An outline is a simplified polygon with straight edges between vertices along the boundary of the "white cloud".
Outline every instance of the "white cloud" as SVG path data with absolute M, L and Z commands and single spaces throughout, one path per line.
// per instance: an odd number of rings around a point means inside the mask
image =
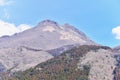
M 18 26 L 15 26 L 14 24 L 2 21 L 1 19 L 0 22 L 0 37 L 5 35 L 9 35 L 10 36 L 16 33 L 18 33 L 31 28 L 32 27 L 26 24 L 22 24 Z
M 32 28 L 28 25 L 26 24 L 22 24 L 18 26 L 19 31 L 22 32 L 22 31 Z
M 11 0 L 0 0 L 0 6 L 3 6 L 12 4 L 14 2 Z
M 115 34 L 116 39 L 119 39 L 120 41 L 120 26 L 118 26 L 112 29 L 112 33 Z

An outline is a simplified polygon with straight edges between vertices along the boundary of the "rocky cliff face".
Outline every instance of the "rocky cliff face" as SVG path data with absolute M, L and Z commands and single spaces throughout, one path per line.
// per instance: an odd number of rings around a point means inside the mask
M 114 57 L 116 60 L 116 66 L 114 72 L 114 80 L 120 80 L 120 46 L 116 46 L 118 47 L 113 48 L 113 53 Z
M 91 66 L 91 68 L 89 74 L 89 80 L 113 80 L 114 79 L 114 75 L 113 72 L 116 66 L 115 67 L 116 62 L 114 56 L 113 56 L 111 51 L 109 50 L 99 49 L 99 50 L 95 52 L 93 51 L 88 52 L 80 61 L 81 62 L 77 65 L 82 66 L 83 65 L 87 65 Z

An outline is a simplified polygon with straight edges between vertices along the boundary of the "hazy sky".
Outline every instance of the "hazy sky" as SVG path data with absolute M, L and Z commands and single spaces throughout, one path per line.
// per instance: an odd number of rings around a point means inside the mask
M 14 28 L 14 31 L 10 33 L 11 32 L 0 32 L 0 34 L 6 34 L 4 33 L 11 34 L 15 32 L 15 31 L 19 32 L 32 26 L 34 26 L 39 22 L 46 19 L 50 19 L 55 21 L 61 24 L 68 23 L 74 26 L 85 33 L 87 35 L 93 40 L 98 43 L 105 45 L 114 47 L 115 46 L 120 45 L 120 4 L 120 0 L 0 0 L 0 31 L 3 31 L 3 27 L 7 24 L 8 27 L 10 28 L 12 24 L 12 28 Z M 5 27 L 4 30 L 6 29 L 7 30 Z

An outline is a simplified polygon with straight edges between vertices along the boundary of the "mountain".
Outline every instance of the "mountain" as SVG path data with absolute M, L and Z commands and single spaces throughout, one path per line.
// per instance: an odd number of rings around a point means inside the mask
M 4 39 L 4 37 L 0 39 L 0 48 L 1 48 L 5 47 L 3 48 L 18 46 L 29 46 L 31 48 L 46 50 L 54 49 L 60 47 L 67 45 L 82 44 L 80 45 L 87 44 L 96 44 L 88 38 L 85 34 L 80 31 L 79 31 L 72 26 L 68 24 L 66 24 L 62 26 L 53 21 L 47 20 L 44 21 L 40 22 L 38 25 L 31 29 L 25 31 L 21 33 L 16 34 L 10 37 L 5 37 Z M 5 45 L 2 44 L 7 44 Z
M 60 25 L 57 23 L 53 21 L 49 20 L 45 20 L 41 22 L 36 26 L 35 27 L 20 33 L 17 33 L 12 36 L 4 36 L 0 38 L 0 63 L 1 65 L 0 70 L 4 72 L 4 71 L 9 70 L 14 71 L 12 72 L 21 70 L 23 71 L 40 63 L 50 59 L 54 57 L 55 56 L 59 55 L 64 51 L 72 48 L 77 45 L 97 45 L 97 44 L 88 38 L 85 34 L 74 27 L 68 24 Z
M 20 33 L 15 34 L 12 36 L 4 36 L 0 38 L 0 80 L 120 80 L 120 46 L 117 47 L 112 49 L 111 48 L 106 46 L 102 46 L 97 44 L 86 36 L 85 34 L 74 27 L 68 24 L 60 25 L 57 23 L 53 21 L 49 20 L 45 20 L 41 22 L 36 26 L 35 27 Z
M 83 46 L 75 47 L 71 49 L 66 51 L 62 54 L 45 62 L 39 64 L 33 68 L 31 68 L 25 71 L 20 71 L 13 74 L 8 80 L 10 79 L 15 80 L 113 80 L 114 77 L 113 72 L 114 68 L 115 70 L 115 66 L 114 64 L 115 60 L 112 56 L 112 52 L 110 48 L 108 47 L 102 46 L 84 45 Z

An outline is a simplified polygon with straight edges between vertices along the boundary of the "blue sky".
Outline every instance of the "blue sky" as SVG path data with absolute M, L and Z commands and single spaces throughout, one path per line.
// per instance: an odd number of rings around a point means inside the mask
M 74 26 L 85 33 L 87 35 L 93 40 L 98 43 L 104 45 L 110 46 L 112 47 L 120 45 L 120 4 L 120 0 L 0 0 L 0 20 L 11 23 L 17 26 L 21 25 L 22 24 L 27 24 L 33 26 L 34 26 L 39 22 L 46 19 L 50 19 L 55 21 L 61 24 L 68 23 Z M 112 34 L 112 31 L 114 27 L 114 34 Z

